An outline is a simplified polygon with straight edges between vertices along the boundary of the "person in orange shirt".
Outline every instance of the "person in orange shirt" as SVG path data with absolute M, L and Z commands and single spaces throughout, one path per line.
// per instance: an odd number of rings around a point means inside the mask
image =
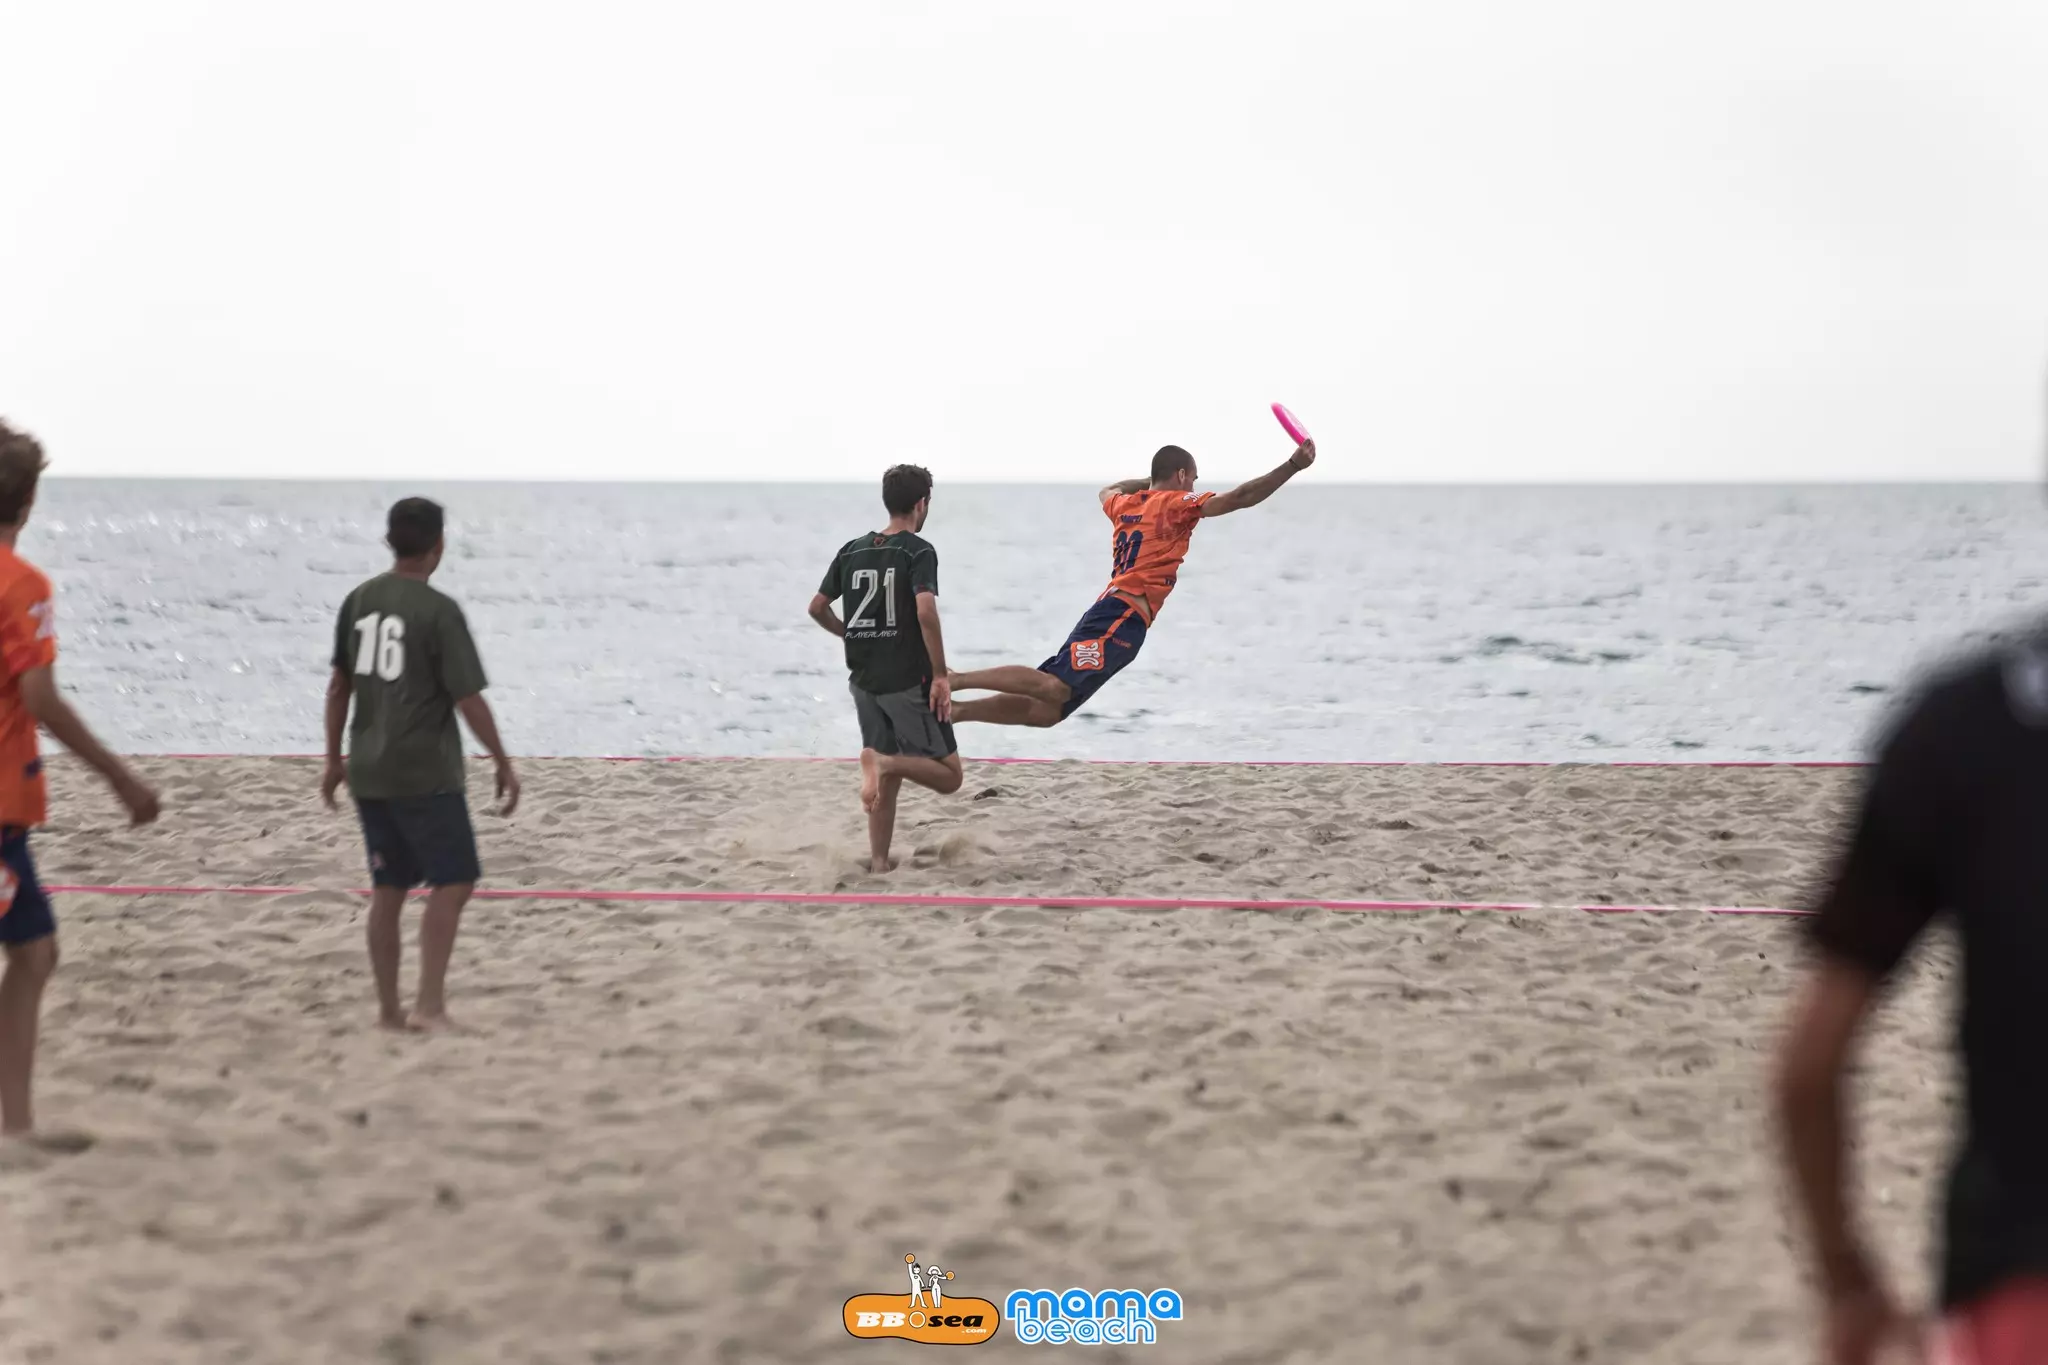
M 0 421 L 0 943 L 7 961 L 0 979 L 0 1135 L 20 1139 L 34 1135 L 31 1088 L 42 994 L 57 961 L 54 914 L 38 879 L 28 846 L 29 832 L 46 818 L 45 781 L 36 738 L 38 725 L 103 775 L 138 826 L 156 820 L 159 797 L 96 739 L 58 691 L 53 672 L 57 649 L 49 581 L 15 553 L 17 539 L 32 507 L 45 459 L 37 441 Z
M 1037 668 L 1015 665 L 951 674 L 951 689 L 991 691 L 1001 695 L 953 703 L 953 721 L 1051 727 L 1074 713 L 1137 656 L 1152 622 L 1173 588 L 1199 521 L 1259 504 L 1316 460 L 1314 442 L 1306 440 L 1277 468 L 1221 494 L 1193 492 L 1198 470 L 1192 454 L 1171 444 L 1154 454 L 1150 479 L 1130 480 L 1101 489 L 1098 500 L 1114 528 L 1112 577 L 1105 592 L 1076 625 L 1061 649 Z

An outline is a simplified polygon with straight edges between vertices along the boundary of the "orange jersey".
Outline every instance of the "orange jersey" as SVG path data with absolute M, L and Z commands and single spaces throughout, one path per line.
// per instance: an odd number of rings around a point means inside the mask
M 1114 526 L 1112 578 L 1106 591 L 1130 600 L 1150 622 L 1177 583 L 1178 569 L 1185 559 L 1195 527 L 1202 518 L 1202 507 L 1216 494 L 1154 489 L 1109 497 L 1102 506 Z
M 25 673 L 54 664 L 57 651 L 49 581 L 40 572 L 14 554 L 11 548 L 0 547 L 0 826 L 30 828 L 41 825 L 46 817 L 45 785 L 40 758 L 36 722 L 21 698 L 20 677 Z

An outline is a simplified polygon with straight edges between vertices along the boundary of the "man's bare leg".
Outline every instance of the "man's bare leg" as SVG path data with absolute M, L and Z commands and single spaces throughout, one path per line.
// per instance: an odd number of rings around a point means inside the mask
M 26 1136 L 33 1132 L 32 1088 L 33 1068 L 38 1039 L 40 1008 L 45 986 L 57 964 L 58 952 L 54 934 L 23 944 L 9 945 L 6 951 L 6 969 L 0 977 L 0 1134 L 12 1137 Z
M 407 1025 L 415 1030 L 437 1030 L 452 1027 L 446 1011 L 445 993 L 446 979 L 463 909 L 473 893 L 474 882 L 431 888 L 420 928 L 420 984 L 415 1006 Z
M 878 756 L 879 772 L 884 780 L 909 781 L 942 795 L 950 794 L 958 790 L 964 778 L 960 757 L 956 752 L 945 759 L 899 755 Z
M 407 893 L 399 888 L 380 887 L 374 888 L 367 921 L 367 941 L 380 1010 L 380 1026 L 390 1029 L 405 1029 L 406 1015 L 400 1002 L 399 979 L 402 956 L 402 936 L 400 922 Z
M 863 810 L 870 815 L 874 813 L 880 792 L 880 753 L 870 748 L 864 748 L 860 753 L 861 781 L 861 802 Z
M 884 775 L 878 778 L 878 796 L 868 812 L 868 821 L 871 853 L 870 868 L 871 873 L 886 873 L 894 867 L 889 857 L 900 791 L 903 779 L 895 776 Z
M 1022 666 L 1002 666 L 993 668 L 949 675 L 953 691 L 971 690 L 990 691 L 1042 700 L 1056 707 L 1063 705 L 1072 696 L 1069 687 L 1059 679 L 1038 669 Z
M 969 722 L 1045 728 L 1057 725 L 1063 720 L 1061 704 L 1024 695 L 1005 694 L 971 701 L 955 701 L 952 710 L 955 724 Z

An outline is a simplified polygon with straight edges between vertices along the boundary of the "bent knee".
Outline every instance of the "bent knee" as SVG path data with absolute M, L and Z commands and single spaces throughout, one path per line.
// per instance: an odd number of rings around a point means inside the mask
M 1050 728 L 1058 725 L 1065 717 L 1062 707 L 1048 704 L 1035 709 L 1028 723 L 1035 728 Z

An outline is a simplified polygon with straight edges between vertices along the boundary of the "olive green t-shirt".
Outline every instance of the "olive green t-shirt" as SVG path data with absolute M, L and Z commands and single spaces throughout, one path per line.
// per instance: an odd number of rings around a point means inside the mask
M 453 600 L 420 580 L 385 574 L 360 585 L 345 601 L 337 623 L 333 665 L 351 676 L 354 701 L 348 769 L 349 791 L 360 800 L 402 799 L 464 789 L 464 758 L 455 703 L 482 692 L 488 683 L 463 613 Z
M 881 695 L 927 686 L 932 678 L 931 663 L 917 612 L 918 594 L 938 594 L 936 548 L 916 534 L 906 531 L 891 535 L 878 532 L 859 537 L 842 547 L 821 581 L 819 593 L 840 603 L 844 620 L 844 651 L 852 683 L 871 694 Z

